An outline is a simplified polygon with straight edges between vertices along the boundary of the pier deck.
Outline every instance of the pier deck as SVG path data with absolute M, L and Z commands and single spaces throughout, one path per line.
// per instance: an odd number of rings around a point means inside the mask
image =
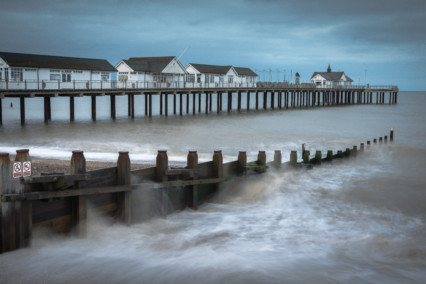
M 173 100 L 173 114 L 194 114 L 203 112 L 211 113 L 215 104 L 217 113 L 224 111 L 230 112 L 234 110 L 232 100 L 237 96 L 237 111 L 242 111 L 242 100 L 246 99 L 246 110 L 250 111 L 250 99 L 255 99 L 255 110 L 263 109 L 267 110 L 342 105 L 367 104 L 397 104 L 398 86 L 348 86 L 318 87 L 312 84 L 306 84 L 298 85 L 278 83 L 258 83 L 258 87 L 241 87 L 233 86 L 212 88 L 197 86 L 193 87 L 159 88 L 124 88 L 104 89 L 100 88 L 94 89 L 48 89 L 44 90 L 36 89 L 0 89 L 0 125 L 3 121 L 2 110 L 2 98 L 20 98 L 20 116 L 21 124 L 25 125 L 25 105 L 26 99 L 40 97 L 44 98 L 44 122 L 51 120 L 51 99 L 57 97 L 69 97 L 70 121 L 74 121 L 75 117 L 74 101 L 76 97 L 91 96 L 91 119 L 96 122 L 96 97 L 101 96 L 110 96 L 110 111 L 112 120 L 116 118 L 116 96 L 128 95 L 128 116 L 135 118 L 135 96 L 145 96 L 144 111 L 145 117 L 152 117 L 154 108 L 152 99 L 153 95 L 160 97 L 159 105 L 154 107 L 159 109 L 159 115 L 169 116 L 169 99 Z M 200 105 L 204 95 L 205 106 Z M 225 94 L 226 98 L 225 104 L 223 101 Z M 226 104 L 226 110 L 223 109 Z

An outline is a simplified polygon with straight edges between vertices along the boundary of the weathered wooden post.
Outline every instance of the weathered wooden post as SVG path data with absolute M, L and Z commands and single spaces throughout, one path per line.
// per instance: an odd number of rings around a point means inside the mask
M 356 147 L 354 144 L 353 149 L 351 153 L 355 158 L 357 154 L 357 145 Z
M 8 203 L 3 205 L 0 197 L 0 253 L 7 252 L 5 251 L 11 250 L 10 247 L 11 236 L 10 233 L 10 227 L 15 225 L 11 221 L 11 214 L 13 209 Z M 9 153 L 0 153 L 0 195 L 4 194 L 9 193 L 9 178 L 10 160 Z
M 19 149 L 21 150 L 16 150 L 16 152 L 15 161 L 20 162 L 31 161 L 31 159 L 29 153 L 29 149 Z
M 242 175 L 246 172 L 247 160 L 246 152 L 244 151 L 240 151 L 238 155 L 238 169 L 237 167 L 238 174 Z
M 130 172 L 131 168 L 131 164 L 129 156 L 129 152 L 123 151 L 119 153 L 117 164 L 117 186 L 131 185 L 131 177 Z M 131 225 L 131 192 L 127 191 L 123 192 L 117 192 L 117 215 L 120 220 L 127 225 Z
M 302 144 L 302 159 L 303 159 L 305 151 L 305 144 Z
M 159 150 L 157 156 L 156 160 L 155 179 L 158 182 L 162 182 L 167 181 L 168 162 L 168 158 L 167 151 L 165 150 Z M 168 211 L 168 193 L 167 188 L 162 188 L 160 192 L 161 207 L 160 210 L 162 216 L 165 216 Z
M 319 150 L 317 150 L 315 154 L 315 159 L 316 163 L 321 164 L 322 160 L 322 152 Z
M 369 149 L 371 145 L 371 141 L 369 139 L 367 142 L 367 149 Z
M 290 164 L 292 165 L 296 165 L 297 163 L 297 151 L 293 151 L 295 150 L 291 151 L 290 156 Z
M 374 145 L 375 144 L 377 144 L 377 139 L 375 137 L 373 140 Z
M 266 164 L 266 155 L 265 151 L 260 151 L 258 152 L 257 163 L 258 165 L 264 167 Z
M 381 137 L 379 137 L 379 142 L 380 144 L 383 143 L 383 138 Z
M 390 142 L 393 142 L 394 130 L 394 128 L 391 128 L 390 131 Z
M 158 153 L 156 159 L 156 163 L 155 178 L 157 182 L 161 182 L 166 181 L 166 175 L 168 168 L 168 158 L 167 151 L 165 150 L 158 150 Z
M 303 163 L 309 163 L 310 161 L 310 152 L 309 150 L 305 150 L 303 154 Z
M 333 159 L 333 151 L 332 150 L 328 150 L 327 153 L 327 160 L 330 161 Z
M 187 186 L 189 196 L 187 200 L 189 199 L 188 204 L 188 206 L 194 209 L 197 209 L 198 203 L 198 187 L 197 185 Z M 187 168 L 190 169 L 196 169 L 198 165 L 198 156 L 197 151 L 189 151 L 187 158 Z
M 87 215 L 86 196 L 76 196 L 71 198 L 71 207 L 72 223 L 75 228 L 75 232 L 77 236 L 81 237 L 85 236 L 86 232 L 86 221 Z M 75 150 L 77 151 L 72 151 L 71 163 L 71 167 L 70 171 L 72 175 L 81 174 L 86 174 L 86 161 L 84 156 L 83 151 L 79 151 Z M 74 186 L 74 187 L 79 189 L 80 185 L 77 181 Z
M 32 203 L 29 201 L 22 201 L 20 202 L 15 202 L 16 225 L 16 247 L 21 248 L 29 245 L 32 232 Z M 21 172 L 23 176 L 31 176 L 31 159 L 29 153 L 29 149 L 21 149 L 16 151 L 15 162 L 21 162 Z M 15 193 L 24 193 L 29 192 L 29 188 L 26 186 L 15 182 L 13 186 Z
M 198 165 L 198 156 L 197 151 L 189 151 L 187 158 L 187 168 L 190 169 L 195 169 Z
M 349 157 L 351 154 L 350 148 L 346 148 L 345 155 L 347 157 Z
M 273 164 L 275 168 L 279 169 L 281 167 L 282 161 L 282 155 L 280 150 L 275 150 L 274 153 L 274 162 Z
M 384 143 L 387 143 L 388 137 L 386 134 L 384 137 Z
M 343 156 L 343 151 L 342 150 L 338 150 L 337 152 L 337 156 L 340 158 L 344 157 Z
M 222 151 L 220 150 L 215 150 L 213 156 L 213 174 L 212 172 L 213 178 L 222 178 L 223 176 L 223 160 Z
M 363 152 L 364 150 L 364 143 L 361 143 L 360 146 L 360 151 Z

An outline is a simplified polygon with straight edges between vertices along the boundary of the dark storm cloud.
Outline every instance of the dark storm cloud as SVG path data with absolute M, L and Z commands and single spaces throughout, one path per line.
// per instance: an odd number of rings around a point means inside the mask
M 250 65 L 255 67 L 286 65 L 309 66 L 312 70 L 330 62 L 346 70 L 348 64 L 364 69 L 366 65 L 380 64 L 417 62 L 413 69 L 424 71 L 426 39 L 423 34 L 426 27 L 426 8 L 423 0 L 395 1 L 373 0 L 345 1 L 339 0 L 307 1 L 247 0 L 187 1 L 141 1 L 133 0 L 55 1 L 51 0 L 31 1 L 17 1 L 3 0 L 0 11 L 0 31 L 1 37 L 0 50 L 23 52 L 107 58 L 115 64 L 118 60 L 132 56 L 177 55 L 188 46 L 192 46 L 182 60 L 218 64 Z

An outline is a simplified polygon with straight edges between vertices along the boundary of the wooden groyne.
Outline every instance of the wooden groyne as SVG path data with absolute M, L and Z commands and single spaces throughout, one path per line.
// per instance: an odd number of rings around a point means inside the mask
M 364 143 L 335 152 L 328 150 L 324 156 L 322 150 L 311 153 L 302 145 L 301 157 L 297 158 L 297 151 L 290 151 L 290 162 L 282 163 L 282 155 L 280 150 L 275 150 L 273 161 L 267 164 L 265 151 L 259 151 L 256 161 L 247 161 L 246 152 L 239 152 L 237 160 L 224 164 L 221 150 L 214 151 L 211 162 L 199 163 L 197 151 L 189 151 L 187 158 L 187 167 L 174 168 L 169 166 L 167 151 L 163 150 L 158 151 L 155 167 L 144 168 L 131 170 L 131 163 L 128 152 L 119 152 L 117 166 L 88 171 L 86 169 L 86 160 L 82 151 L 73 151 L 70 163 L 70 174 L 52 173 L 43 173 L 39 176 L 31 176 L 31 159 L 28 149 L 18 150 L 14 161 L 11 161 L 8 153 L 0 153 L 0 252 L 6 252 L 30 245 L 32 231 L 37 228 L 48 228 L 56 232 L 84 236 L 87 224 L 86 220 L 89 214 L 103 214 L 128 225 L 155 216 L 162 216 L 188 207 L 195 209 L 203 203 L 211 199 L 221 188 L 221 184 L 230 181 L 241 180 L 249 176 L 255 176 L 270 170 L 285 171 L 294 168 L 309 168 L 338 159 L 355 156 L 364 151 Z M 386 143 L 389 136 L 379 137 L 380 143 Z M 393 129 L 391 129 L 389 141 L 393 141 Z M 365 145 L 368 149 L 371 145 L 371 140 Z M 377 144 L 377 139 L 373 139 L 373 144 Z
M 75 121 L 75 99 L 86 96 L 91 97 L 91 117 L 94 122 L 97 118 L 97 96 L 110 96 L 110 113 L 111 119 L 116 119 L 117 114 L 116 107 L 116 96 L 127 96 L 127 115 L 134 119 L 138 110 L 146 117 L 153 117 L 153 109 L 158 109 L 160 115 L 178 115 L 204 113 L 212 113 L 214 104 L 217 113 L 236 111 L 243 112 L 243 100 L 246 100 L 245 109 L 250 112 L 251 101 L 255 99 L 254 110 L 277 110 L 315 107 L 369 104 L 397 104 L 398 87 L 394 86 L 339 86 L 320 88 L 310 84 L 297 85 L 274 83 L 261 83 L 257 87 L 213 88 L 169 88 L 141 89 L 137 88 L 113 89 L 88 89 L 26 90 L 0 90 L 0 125 L 3 121 L 2 104 L 2 98 L 19 98 L 20 120 L 23 126 L 26 120 L 25 105 L 27 100 L 36 97 L 42 97 L 44 106 L 44 122 L 48 123 L 52 118 L 52 107 L 51 100 L 57 97 L 69 97 L 69 105 L 70 121 Z M 141 96 L 143 104 L 137 105 L 135 101 L 135 96 Z M 153 96 L 159 96 L 159 104 L 154 107 L 153 102 Z M 236 96 L 236 110 L 233 102 Z

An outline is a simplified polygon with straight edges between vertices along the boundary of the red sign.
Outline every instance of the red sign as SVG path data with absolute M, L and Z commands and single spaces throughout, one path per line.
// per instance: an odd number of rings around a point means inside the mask
M 18 178 L 22 177 L 22 166 L 21 162 L 14 162 L 13 165 L 13 178 Z
M 31 162 L 29 161 L 25 161 L 27 162 L 23 162 L 23 175 L 24 177 L 29 176 L 31 176 Z

